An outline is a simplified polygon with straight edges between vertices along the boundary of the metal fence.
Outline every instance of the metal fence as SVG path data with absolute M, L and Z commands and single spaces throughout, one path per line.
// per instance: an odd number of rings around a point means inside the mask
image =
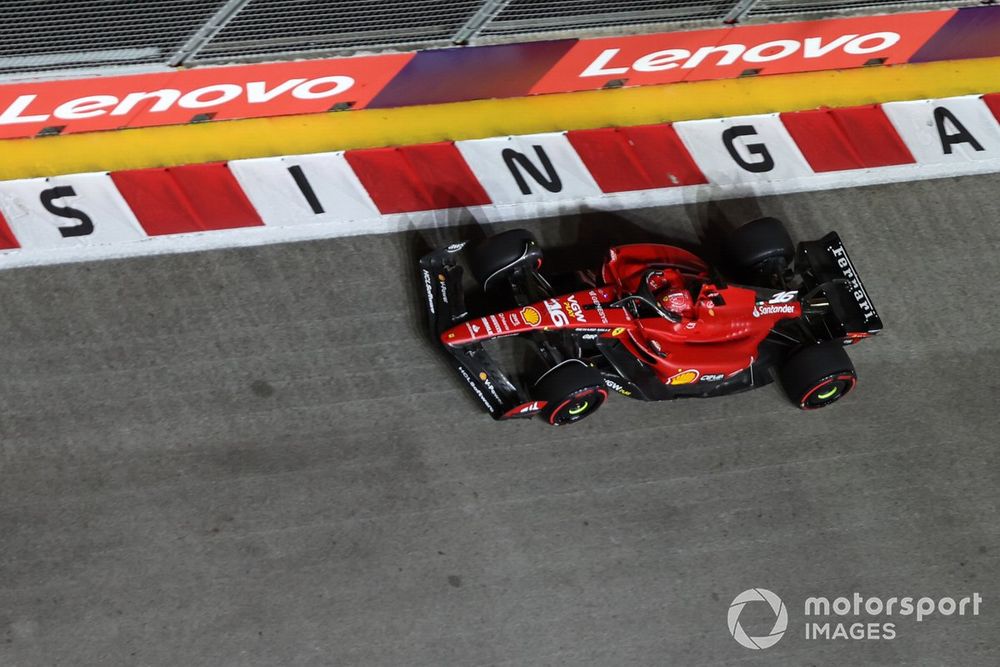
M 166 69 L 171 67 L 296 58 L 488 43 L 614 32 L 637 32 L 720 25 L 750 20 L 910 10 L 947 6 L 982 4 L 974 0 L 943 3 L 936 0 L 65 0 L 0 0 L 0 78 L 11 79 L 51 74 Z

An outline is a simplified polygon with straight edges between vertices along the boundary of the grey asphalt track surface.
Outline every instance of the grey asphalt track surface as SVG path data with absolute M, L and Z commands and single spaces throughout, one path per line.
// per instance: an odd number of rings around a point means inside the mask
M 785 217 L 799 240 L 839 230 L 888 327 L 881 337 L 851 349 L 861 380 L 856 394 L 829 410 L 801 414 L 773 387 L 724 399 L 645 404 L 613 396 L 603 410 L 577 426 L 557 430 L 538 422 L 493 423 L 425 339 L 413 264 L 426 243 L 457 241 L 469 228 L 0 272 L 0 666 L 93 665 L 988 665 L 1000 665 L 1000 459 L 998 455 L 1000 175 L 894 185 L 528 223 L 547 245 L 592 248 L 610 240 L 695 240 L 699 234 L 763 213 Z M 802 607 L 807 596 L 849 596 L 856 591 L 866 596 L 984 596 L 980 616 L 879 617 L 895 624 L 895 640 L 806 640 Z M 789 631 L 775 647 L 755 652 L 737 645 L 727 630 L 727 609 L 737 593 L 754 586 L 775 591 L 788 605 Z M 750 635 L 767 634 L 775 616 L 756 602 L 739 619 Z

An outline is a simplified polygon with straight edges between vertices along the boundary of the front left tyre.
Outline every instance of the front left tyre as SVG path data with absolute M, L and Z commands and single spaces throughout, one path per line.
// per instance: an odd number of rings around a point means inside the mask
M 576 359 L 570 359 L 552 368 L 536 382 L 532 394 L 538 400 L 546 401 L 546 406 L 540 413 L 551 425 L 559 426 L 577 422 L 594 413 L 606 401 L 607 395 L 601 374 L 593 368 Z
M 779 378 L 788 396 L 800 409 L 809 410 L 825 407 L 839 400 L 854 389 L 857 379 L 854 367 L 846 351 L 839 342 L 826 342 L 805 347 L 791 356 L 779 370 Z
M 524 229 L 515 229 L 486 238 L 469 250 L 468 258 L 470 270 L 484 290 L 498 282 L 506 275 L 521 267 L 540 268 L 542 260 L 542 251 L 532 233 Z

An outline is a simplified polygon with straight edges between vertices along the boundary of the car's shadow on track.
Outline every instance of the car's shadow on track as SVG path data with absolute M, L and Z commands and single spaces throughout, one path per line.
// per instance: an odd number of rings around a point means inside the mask
M 421 257 L 432 250 L 458 242 L 477 243 L 487 237 L 510 229 L 526 228 L 536 235 L 544 251 L 546 273 L 564 273 L 587 268 L 599 269 L 611 246 L 635 243 L 660 243 L 682 247 L 702 256 L 715 266 L 723 263 L 719 251 L 725 239 L 740 225 L 765 214 L 757 198 L 746 198 L 692 202 L 683 207 L 687 220 L 650 220 L 640 224 L 615 212 L 592 210 L 573 214 L 530 220 L 492 223 L 476 221 L 473 212 L 461 212 L 459 216 L 464 222 L 423 229 L 414 229 L 404 233 L 408 250 L 407 262 L 416 277 L 416 267 Z M 414 279 L 410 284 L 411 292 L 417 303 L 422 303 L 421 287 Z M 475 294 L 470 294 L 470 313 L 475 305 Z
M 665 243 L 691 248 L 695 245 L 688 239 L 643 227 L 614 213 L 601 211 L 592 211 L 578 214 L 531 220 L 496 223 L 482 223 L 470 221 L 465 223 L 426 229 L 414 229 L 404 233 L 408 255 L 406 261 L 413 277 L 408 282 L 412 303 L 423 304 L 424 298 L 417 268 L 420 258 L 435 249 L 462 242 L 473 245 L 492 235 L 512 229 L 523 228 L 530 230 L 537 238 L 544 251 L 544 272 L 548 275 L 566 274 L 583 269 L 599 270 L 609 247 L 640 242 Z M 471 314 L 486 312 L 489 307 L 485 296 L 465 271 L 466 305 Z M 427 314 L 423 313 L 419 320 L 421 336 L 427 331 L 428 321 Z
M 436 227 L 412 229 L 403 233 L 404 244 L 401 267 L 414 311 L 412 331 L 417 338 L 428 338 L 430 326 L 424 302 L 423 285 L 419 278 L 417 266 L 423 256 L 435 249 L 462 242 L 473 245 L 492 235 L 512 229 L 525 228 L 533 233 L 543 248 L 545 274 L 550 275 L 569 274 L 582 269 L 599 271 L 610 247 L 635 243 L 660 243 L 685 248 L 703 257 L 715 266 L 723 266 L 721 250 L 727 237 L 740 225 L 766 214 L 758 198 L 748 197 L 738 199 L 693 201 L 675 210 L 681 214 L 668 218 L 636 216 L 637 211 L 630 211 L 628 218 L 615 212 L 595 210 L 538 219 L 490 223 L 479 221 L 473 211 L 449 211 L 449 220 Z M 497 349 L 492 352 L 511 363 L 510 370 L 519 375 L 530 372 L 531 365 L 537 362 L 535 353 L 504 341 L 503 350 Z M 497 304 L 490 301 L 466 271 L 464 281 L 465 307 L 472 316 L 497 310 Z

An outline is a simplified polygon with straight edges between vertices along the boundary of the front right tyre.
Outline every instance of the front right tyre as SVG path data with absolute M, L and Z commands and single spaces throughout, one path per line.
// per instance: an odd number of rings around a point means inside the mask
M 595 369 L 576 359 L 570 359 L 552 368 L 537 381 L 532 392 L 535 399 L 546 401 L 546 407 L 539 413 L 552 425 L 559 426 L 577 422 L 594 413 L 605 401 L 607 394 L 601 374 Z

